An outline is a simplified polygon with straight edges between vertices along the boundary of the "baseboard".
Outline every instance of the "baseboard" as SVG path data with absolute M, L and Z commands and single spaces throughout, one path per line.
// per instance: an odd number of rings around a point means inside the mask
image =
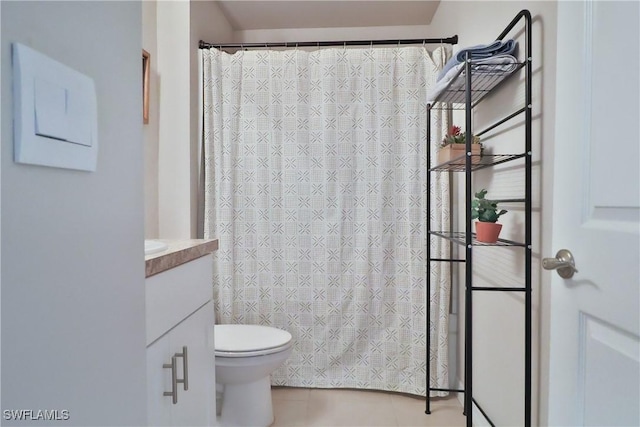
M 472 411 L 473 425 L 477 427 L 491 427 L 492 425 L 485 417 L 474 403 L 472 406 Z M 457 397 L 462 406 L 464 407 L 464 393 L 457 393 Z M 459 381 L 458 386 L 459 389 L 463 389 L 464 387 L 463 383 Z

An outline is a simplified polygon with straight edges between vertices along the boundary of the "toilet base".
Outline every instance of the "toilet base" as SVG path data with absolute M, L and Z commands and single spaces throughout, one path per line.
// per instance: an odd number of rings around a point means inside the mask
M 253 382 L 236 384 L 225 384 L 224 387 L 220 419 L 220 425 L 226 427 L 267 427 L 273 423 L 274 419 L 271 395 L 271 388 L 270 375 Z

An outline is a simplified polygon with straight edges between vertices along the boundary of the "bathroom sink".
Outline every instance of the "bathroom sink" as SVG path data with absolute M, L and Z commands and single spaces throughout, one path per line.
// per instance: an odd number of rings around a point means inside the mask
M 165 243 L 155 240 L 145 240 L 145 255 L 148 255 L 164 251 L 168 249 L 168 245 Z

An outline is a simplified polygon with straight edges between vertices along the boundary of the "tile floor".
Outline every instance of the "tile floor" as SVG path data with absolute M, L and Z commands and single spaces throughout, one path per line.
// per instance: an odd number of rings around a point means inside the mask
M 272 393 L 275 421 L 272 427 L 301 426 L 309 427 L 314 426 L 332 427 L 347 426 L 393 426 L 397 427 L 430 426 L 465 426 L 465 418 L 462 414 L 462 407 L 455 396 L 432 400 L 432 412 L 429 416 L 424 413 L 425 406 L 424 399 L 399 394 L 370 391 L 335 389 L 312 389 L 281 387 L 272 387 Z

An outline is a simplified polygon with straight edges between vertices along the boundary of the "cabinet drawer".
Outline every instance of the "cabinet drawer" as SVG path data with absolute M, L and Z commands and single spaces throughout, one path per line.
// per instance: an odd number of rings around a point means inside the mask
M 198 309 L 204 304 L 212 299 L 212 256 L 205 256 L 148 278 L 145 283 L 146 291 L 146 345 L 148 345 Z

